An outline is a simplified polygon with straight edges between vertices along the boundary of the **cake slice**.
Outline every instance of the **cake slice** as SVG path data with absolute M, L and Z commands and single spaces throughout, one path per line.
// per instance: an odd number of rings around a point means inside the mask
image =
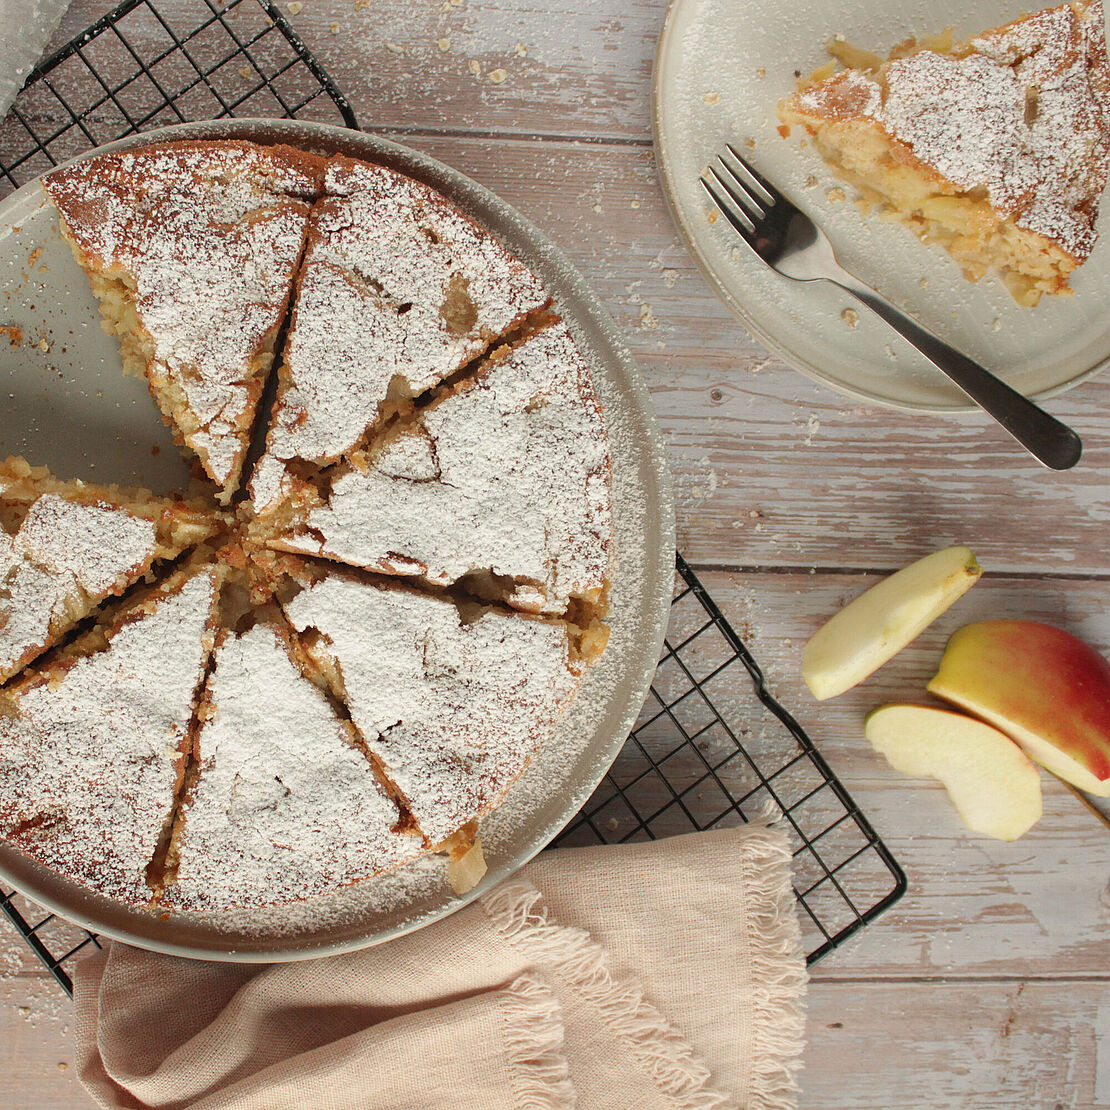
M 38 672 L 26 674 L 0 696 L 0 835 L 28 856 L 96 894 L 141 907 L 149 903 L 152 893 L 146 874 L 171 814 L 184 770 L 190 725 L 213 639 L 221 569 L 201 566 L 180 571 L 105 627 L 93 629 Z
M 830 66 L 817 71 L 778 107 L 784 125 L 801 125 L 834 173 L 859 188 L 864 201 L 909 227 L 925 241 L 943 244 L 973 282 L 995 267 L 1016 301 L 1034 306 L 1042 294 L 1069 294 L 1068 276 L 1089 257 L 1097 237 L 1094 227 L 1110 164 L 1110 83 L 1101 0 L 1077 0 L 1018 19 L 959 44 L 949 34 L 921 44 L 912 39 L 895 48 L 887 62 L 838 42 L 829 49 L 852 67 L 832 74 Z
M 376 572 L 415 578 L 439 588 L 462 584 L 470 593 L 535 613 L 574 614 L 588 624 L 602 616 L 613 551 L 610 454 L 607 433 L 588 368 L 564 324 L 551 326 L 513 348 L 499 348 L 475 376 L 398 424 L 363 455 L 328 472 L 328 496 L 305 482 L 299 491 L 300 508 L 267 544 L 276 549 L 322 556 Z
M 399 586 L 385 586 L 335 570 L 309 585 L 282 606 L 307 651 L 343 703 L 385 776 L 394 786 L 430 848 L 495 807 L 549 736 L 580 682 L 572 667 L 570 636 L 564 624 L 476 605 L 457 606 L 450 600 Z
M 258 402 L 269 370 L 301 255 L 311 201 L 320 190 L 323 159 L 286 147 L 266 147 L 239 141 L 168 143 L 90 158 L 46 175 L 42 187 L 59 212 L 61 229 L 99 297 L 104 329 L 119 336 L 125 369 L 144 377 L 176 439 L 193 450 L 226 505 L 237 488 Z
M 228 523 L 224 515 L 207 509 L 195 502 L 153 496 L 148 490 L 56 480 L 45 467 L 33 468 L 19 457 L 0 461 L 0 682 L 4 682 L 44 652 L 108 598 L 121 593 L 143 578 L 157 562 L 176 559 L 187 549 L 210 538 Z
M 397 830 L 403 819 L 395 803 L 382 788 L 351 724 L 338 716 L 326 697 L 293 663 L 285 629 L 263 621 L 239 635 L 225 630 L 217 645 L 194 749 L 196 767 L 169 854 L 168 880 L 160 905 L 178 911 L 206 913 L 283 904 L 319 896 L 392 868 L 424 851 L 419 836 Z
M 303 461 L 317 466 L 334 462 L 358 446 L 378 421 L 470 363 L 544 307 L 550 300 L 540 281 L 489 232 L 434 190 L 387 168 L 339 156 L 329 160 L 324 183 L 327 196 L 313 210 L 290 330 L 282 359 L 266 454 L 252 479 L 251 491 L 256 506 L 263 509 L 277 501 L 287 464 Z

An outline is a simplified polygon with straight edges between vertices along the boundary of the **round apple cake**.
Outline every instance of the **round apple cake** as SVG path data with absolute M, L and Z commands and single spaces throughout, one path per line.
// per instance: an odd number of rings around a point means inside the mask
M 194 465 L 186 497 L 62 480 L 17 458 L 0 466 L 0 835 L 23 853 L 95 893 L 162 914 L 215 914 L 305 901 L 437 852 L 471 885 L 480 871 L 479 819 L 494 809 L 544 743 L 607 642 L 606 605 L 614 551 L 610 442 L 587 362 L 539 278 L 484 227 L 431 187 L 371 162 L 235 140 L 171 142 L 91 157 L 46 175 L 41 184 L 99 302 L 105 330 L 118 337 L 125 371 L 144 376 L 161 414 Z

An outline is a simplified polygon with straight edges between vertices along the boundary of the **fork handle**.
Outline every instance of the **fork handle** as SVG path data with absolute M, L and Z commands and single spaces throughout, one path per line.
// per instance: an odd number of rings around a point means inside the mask
M 1082 442 L 1076 433 L 980 365 L 950 346 L 892 304 L 865 283 L 842 270 L 843 278 L 829 279 L 854 296 L 878 315 L 948 377 L 1044 465 L 1055 470 L 1069 469 L 1079 461 L 1082 451 Z

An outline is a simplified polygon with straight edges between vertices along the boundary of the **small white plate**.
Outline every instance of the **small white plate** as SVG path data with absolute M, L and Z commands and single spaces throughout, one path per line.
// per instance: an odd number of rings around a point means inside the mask
M 1102 369 L 1110 359 L 1110 234 L 1101 239 L 1089 261 L 1072 278 L 1075 297 L 1045 297 L 1035 309 L 1018 306 L 995 275 L 969 284 L 949 255 L 938 246 L 924 246 L 906 229 L 860 213 L 852 201 L 852 189 L 837 182 L 797 130 L 785 140 L 777 131 L 776 104 L 795 87 L 795 72 L 806 74 L 829 59 L 825 44 L 836 34 L 884 56 L 899 41 L 952 26 L 961 38 L 1019 17 L 1028 8 L 1014 0 L 907 0 L 900 4 L 869 0 L 672 0 L 658 47 L 654 80 L 656 143 L 664 188 L 677 224 L 708 280 L 758 340 L 802 372 L 849 395 L 918 412 L 972 409 L 963 394 L 880 321 L 828 282 L 799 284 L 777 275 L 755 257 L 722 219 L 710 224 L 712 205 L 698 178 L 727 140 L 827 231 L 843 264 L 951 343 L 1027 395 L 1044 398 L 1070 388 Z

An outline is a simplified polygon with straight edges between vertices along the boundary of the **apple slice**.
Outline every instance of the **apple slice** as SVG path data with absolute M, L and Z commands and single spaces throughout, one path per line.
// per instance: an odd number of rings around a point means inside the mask
M 978 720 L 948 710 L 913 704 L 890 704 L 873 711 L 866 720 L 865 736 L 898 772 L 919 777 L 929 776 L 938 779 L 945 787 L 962 820 L 971 830 L 1005 841 L 1013 841 L 1025 833 L 1042 815 L 1042 797 L 1039 771 L 1021 749 L 1002 732 Z
M 949 639 L 937 673 L 926 688 L 932 693 L 988 721 L 1011 736 L 1032 759 L 1074 786 L 1099 796 L 1110 796 L 1110 662 L 1081 639 L 1052 625 L 1022 620 L 998 620 L 968 624 Z
M 927 555 L 877 583 L 831 617 L 809 640 L 803 652 L 802 675 L 814 697 L 821 700 L 835 696 L 858 684 L 908 644 L 976 582 L 983 572 L 971 551 L 966 546 L 953 546 Z

